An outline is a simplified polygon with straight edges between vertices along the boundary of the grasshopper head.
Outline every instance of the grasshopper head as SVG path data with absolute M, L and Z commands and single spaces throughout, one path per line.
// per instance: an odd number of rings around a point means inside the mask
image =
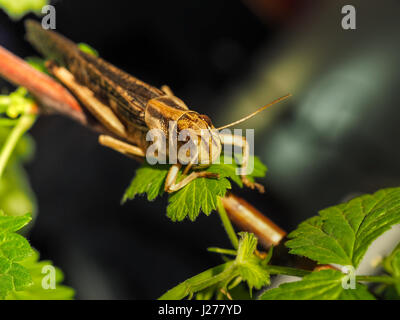
M 184 140 L 179 149 L 178 156 L 178 161 L 181 163 L 187 163 L 189 158 L 194 168 L 206 167 L 217 161 L 221 153 L 222 146 L 218 131 L 213 125 L 209 117 L 205 115 L 201 115 L 195 112 L 188 112 L 178 120 L 178 132 L 183 134 Z

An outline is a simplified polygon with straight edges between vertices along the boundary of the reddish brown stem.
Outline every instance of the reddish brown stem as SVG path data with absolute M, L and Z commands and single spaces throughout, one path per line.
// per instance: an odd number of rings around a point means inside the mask
M 255 234 L 259 240 L 260 244 L 269 249 L 271 245 L 275 246 L 279 244 L 281 240 L 285 237 L 286 233 L 274 223 L 249 203 L 243 199 L 236 196 L 229 192 L 222 200 L 222 202 L 226 210 L 231 221 L 241 229 Z
M 27 63 L 4 48 L 0 46 L 0 75 L 1 75 L 12 83 L 16 85 L 25 87 L 39 102 L 44 108 L 65 114 L 82 123 L 83 124 L 87 124 L 87 120 L 79 104 L 73 96 L 61 85 L 53 79 L 45 74 L 33 68 Z

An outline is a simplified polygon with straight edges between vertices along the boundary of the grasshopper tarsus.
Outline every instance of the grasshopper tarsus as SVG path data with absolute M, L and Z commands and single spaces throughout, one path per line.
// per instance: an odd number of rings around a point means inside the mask
M 265 193 L 265 187 L 261 184 L 254 182 L 250 181 L 246 176 L 242 176 L 242 181 L 245 186 L 253 190 L 257 189 L 259 193 Z

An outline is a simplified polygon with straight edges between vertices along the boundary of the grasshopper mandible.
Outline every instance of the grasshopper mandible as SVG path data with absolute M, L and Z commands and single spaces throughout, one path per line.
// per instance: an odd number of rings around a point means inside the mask
M 182 100 L 176 97 L 168 86 L 164 86 L 160 89 L 149 85 L 115 67 L 102 59 L 81 51 L 77 45 L 63 36 L 55 32 L 43 29 L 41 24 L 29 19 L 26 23 L 27 39 L 36 49 L 48 59 L 47 68 L 56 78 L 70 90 L 87 109 L 107 130 L 110 134 L 99 136 L 99 143 L 124 154 L 136 157 L 145 157 L 147 148 L 149 144 L 146 140 L 146 133 L 151 129 L 159 129 L 168 137 L 169 132 L 168 125 L 170 121 L 175 121 L 178 131 L 189 129 L 199 136 L 195 140 L 199 151 L 197 156 L 203 155 L 203 159 L 199 159 L 202 167 L 209 165 L 220 156 L 223 144 L 228 144 L 240 147 L 243 151 L 242 172 L 246 172 L 249 158 L 249 148 L 245 137 L 222 134 L 217 131 L 237 124 L 246 120 L 270 106 L 289 97 L 290 93 L 260 108 L 244 118 L 228 125 L 215 129 L 209 117 L 190 110 Z M 195 169 L 199 166 L 191 162 L 187 164 L 183 173 L 185 177 L 178 182 L 178 174 L 184 162 L 179 157 L 177 163 L 172 165 L 167 175 L 165 186 L 165 191 L 170 193 L 179 190 L 195 179 L 200 177 L 217 178 L 216 174 L 205 171 L 194 170 L 187 175 L 191 168 Z M 263 186 L 252 182 L 243 174 L 241 178 L 244 184 L 252 189 L 256 188 L 263 192 Z M 199 132 L 203 130 L 209 132 L 209 139 L 201 138 Z

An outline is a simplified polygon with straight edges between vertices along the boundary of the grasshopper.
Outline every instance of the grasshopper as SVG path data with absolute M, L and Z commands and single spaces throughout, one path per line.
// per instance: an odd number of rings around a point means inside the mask
M 44 30 L 40 24 L 32 20 L 26 21 L 27 39 L 48 61 L 46 65 L 50 73 L 54 76 L 74 94 L 81 103 L 106 129 L 108 133 L 99 135 L 99 143 L 126 155 L 144 158 L 150 142 L 146 141 L 146 133 L 152 129 L 160 129 L 167 138 L 169 134 L 168 125 L 173 120 L 177 125 L 177 131 L 189 129 L 197 135 L 196 142 L 201 165 L 189 162 L 183 172 L 183 179 L 177 180 L 184 161 L 178 157 L 177 162 L 170 167 L 165 183 L 165 191 L 169 193 L 179 190 L 195 179 L 202 177 L 218 179 L 218 175 L 200 169 L 209 165 L 220 156 L 223 144 L 229 144 L 241 148 L 243 152 L 242 172 L 246 173 L 249 159 L 249 145 L 244 137 L 218 133 L 219 130 L 235 125 L 252 117 L 259 112 L 278 102 L 288 98 L 290 94 L 282 97 L 260 108 L 251 114 L 233 123 L 216 129 L 208 116 L 200 114 L 188 108 L 182 100 L 175 96 L 168 86 L 162 86 L 161 89 L 151 86 L 119 69 L 102 59 L 81 51 L 77 45 L 63 36 L 53 31 Z M 243 173 L 240 178 L 246 186 L 263 192 L 263 186 L 250 181 Z M 209 139 L 201 138 L 199 132 L 206 130 L 209 134 Z

